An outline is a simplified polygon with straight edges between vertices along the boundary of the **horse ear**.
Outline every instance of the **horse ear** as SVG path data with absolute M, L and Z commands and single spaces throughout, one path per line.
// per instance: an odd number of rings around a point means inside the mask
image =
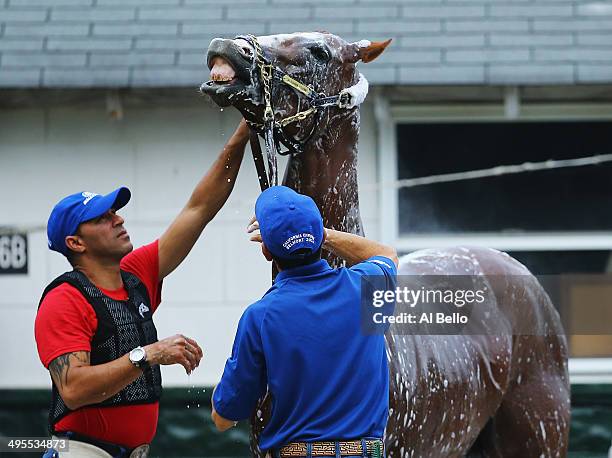
M 367 63 L 372 61 L 378 57 L 385 50 L 387 46 L 391 43 L 392 39 L 388 39 L 388 40 L 380 42 L 371 42 L 365 41 L 354 43 L 358 48 L 357 51 L 357 60 L 361 60 L 362 62 Z

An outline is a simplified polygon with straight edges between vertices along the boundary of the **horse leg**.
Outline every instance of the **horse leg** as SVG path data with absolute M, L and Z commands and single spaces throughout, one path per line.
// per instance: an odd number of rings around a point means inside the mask
M 471 457 L 502 458 L 564 458 L 567 454 L 570 420 L 570 399 L 565 366 L 557 361 L 550 361 L 546 354 L 542 357 L 548 361 L 529 361 L 513 379 L 498 409 L 480 434 L 467 456 Z M 523 336 L 527 344 L 535 344 L 535 339 L 547 346 L 555 341 L 563 347 L 565 343 L 564 338 L 553 336 L 545 337 Z

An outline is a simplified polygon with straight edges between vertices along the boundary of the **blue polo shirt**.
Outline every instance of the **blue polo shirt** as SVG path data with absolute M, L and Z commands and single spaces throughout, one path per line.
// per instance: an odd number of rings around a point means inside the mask
M 294 441 L 346 440 L 367 437 L 382 437 L 388 416 L 389 382 L 384 336 L 380 334 L 366 335 L 360 329 L 360 305 L 361 279 L 363 275 L 384 276 L 387 289 L 395 289 L 397 271 L 393 261 L 384 257 L 375 257 L 349 268 L 332 269 L 325 260 L 280 272 L 270 290 L 259 300 L 246 309 L 239 322 L 231 357 L 227 360 L 222 378 L 215 391 L 213 398 L 215 409 L 222 417 L 236 421 L 249 418 L 258 399 L 264 395 L 268 386 L 272 396 L 272 415 L 260 438 L 260 448 L 264 450 L 280 447 Z

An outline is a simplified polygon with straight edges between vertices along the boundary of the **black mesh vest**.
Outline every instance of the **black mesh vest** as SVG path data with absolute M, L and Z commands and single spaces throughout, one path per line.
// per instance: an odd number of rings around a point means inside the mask
M 139 346 L 144 346 L 157 341 L 157 331 L 152 320 L 152 308 L 146 287 L 136 276 L 128 272 L 121 271 L 124 286 L 129 296 L 128 301 L 117 301 L 105 295 L 81 272 L 75 270 L 63 274 L 48 285 L 42 295 L 39 307 L 47 293 L 61 284 L 68 283 L 79 290 L 94 310 L 98 321 L 97 329 L 91 344 L 90 363 L 94 365 L 106 363 L 117 359 Z M 90 405 L 96 407 L 121 406 L 156 402 L 160 397 L 162 389 L 160 367 L 156 365 L 144 371 L 142 375 L 115 395 L 101 403 Z M 49 418 L 49 429 L 53 433 L 55 424 L 71 411 L 64 403 L 55 384 L 52 382 L 52 397 Z

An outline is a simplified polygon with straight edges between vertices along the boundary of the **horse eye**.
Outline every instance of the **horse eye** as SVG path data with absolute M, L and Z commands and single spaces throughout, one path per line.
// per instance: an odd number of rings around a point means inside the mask
M 318 60 L 322 62 L 327 62 L 329 61 L 331 57 L 329 52 L 325 47 L 316 45 L 309 48 L 312 55 Z

